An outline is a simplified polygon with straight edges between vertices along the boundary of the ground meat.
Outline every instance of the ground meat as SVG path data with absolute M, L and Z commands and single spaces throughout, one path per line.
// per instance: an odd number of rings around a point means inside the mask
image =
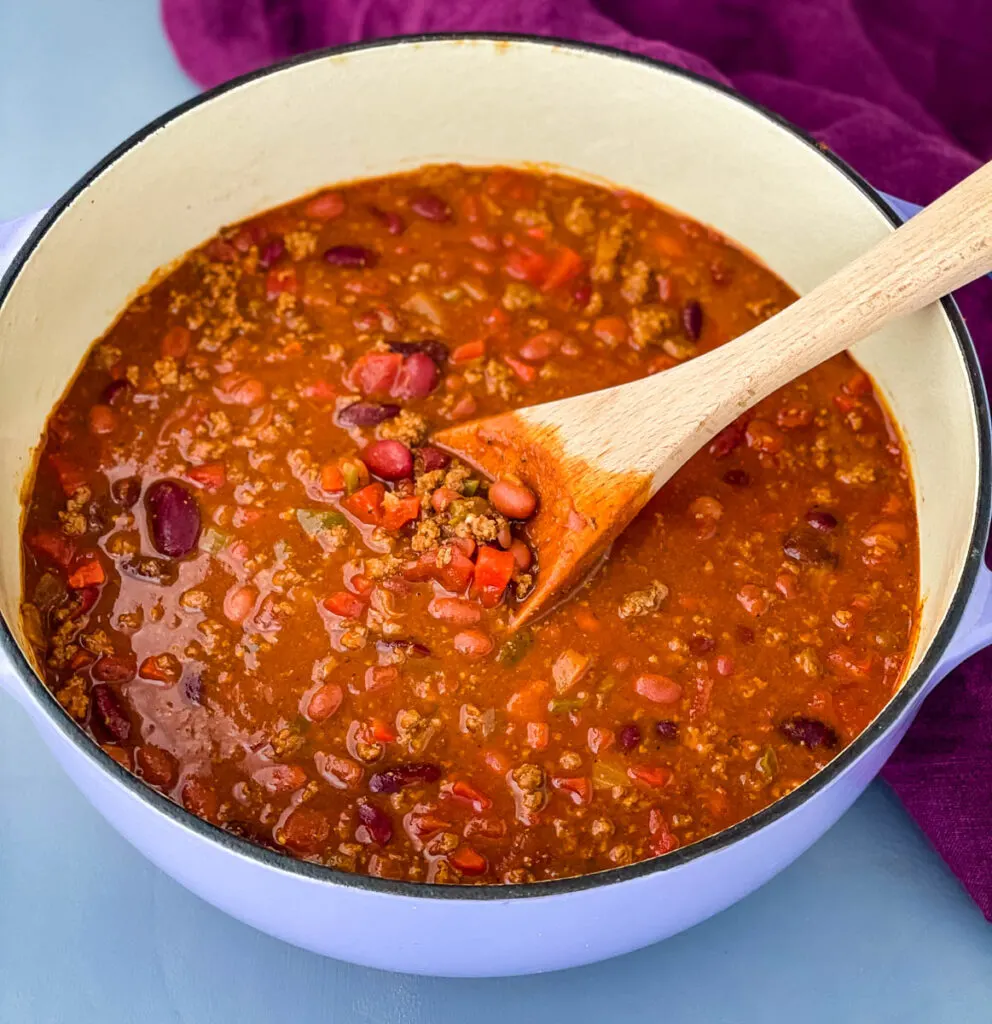
M 631 229 L 631 217 L 625 216 L 616 220 L 600 232 L 597 238 L 594 262 L 591 275 L 593 281 L 599 283 L 611 282 L 615 278 L 617 267 L 622 251 L 626 245 Z
M 438 547 L 441 539 L 441 529 L 437 521 L 431 518 L 424 518 L 419 523 L 411 541 L 413 552 L 421 553 Z
M 380 424 L 377 431 L 377 436 L 382 439 L 398 440 L 410 447 L 418 447 L 427 438 L 428 430 L 426 419 L 420 414 L 404 408 L 397 416 Z
M 85 517 L 82 513 L 74 511 L 60 511 L 58 516 L 63 532 L 69 536 L 79 536 L 86 532 L 86 521 Z
M 426 501 L 429 496 L 442 485 L 445 479 L 445 470 L 439 469 L 423 473 L 416 477 L 414 484 L 416 494 Z
M 659 609 L 669 592 L 669 588 L 658 581 L 652 581 L 648 588 L 628 593 L 621 602 L 617 614 L 624 619 L 646 615 Z
M 284 237 L 285 246 L 290 256 L 294 261 L 303 259 L 312 254 L 316 250 L 317 236 L 312 232 L 303 230 L 287 232 Z
M 510 771 L 510 785 L 516 801 L 518 818 L 528 823 L 533 820 L 533 816 L 543 808 L 547 801 L 547 790 L 544 770 L 539 766 L 531 763 L 525 763 Z
M 389 554 L 381 557 L 365 559 L 365 573 L 373 580 L 384 579 L 397 573 L 402 567 L 403 563 L 401 559 L 394 555 Z
M 447 471 L 444 476 L 444 486 L 461 493 L 465 484 L 473 475 L 472 470 L 463 463 L 455 462 Z
M 624 268 L 622 272 L 622 282 L 621 293 L 624 299 L 632 305 L 642 302 L 646 295 L 650 284 L 651 272 L 650 268 L 644 260 L 637 260 L 631 265 Z
M 511 370 L 503 363 L 494 359 L 490 359 L 485 366 L 484 376 L 487 392 L 491 395 L 497 395 L 504 401 L 508 402 L 512 401 L 516 394 L 516 388 L 513 383 Z
M 861 462 L 847 467 L 839 467 L 835 473 L 835 479 L 841 483 L 856 486 L 864 486 L 875 482 L 877 476 L 875 467 L 870 462 Z
M 84 719 L 87 713 L 89 705 L 89 697 L 87 693 L 86 683 L 83 676 L 77 674 L 72 676 L 64 686 L 58 691 L 56 695 L 59 702 L 73 718 L 80 720 Z
M 564 221 L 566 228 L 572 233 L 580 236 L 588 234 L 594 230 L 594 219 L 586 207 L 581 197 L 576 197 L 571 204 L 565 216 Z
M 507 527 L 507 522 L 504 517 L 494 512 L 482 514 L 469 514 L 453 528 L 454 535 L 458 537 L 470 537 L 480 543 L 488 543 L 496 540 L 501 531 Z
M 514 222 L 528 228 L 532 228 L 537 227 L 551 230 L 554 226 L 544 209 L 527 209 L 525 208 L 516 210 L 513 215 Z
M 535 288 L 522 282 L 510 282 L 506 287 L 502 299 L 502 306 L 509 311 L 517 311 L 532 308 L 540 304 L 541 300 L 541 295 Z
M 656 340 L 664 333 L 673 327 L 673 315 L 659 306 L 649 305 L 632 309 L 630 316 L 630 324 L 634 346 L 640 348 Z

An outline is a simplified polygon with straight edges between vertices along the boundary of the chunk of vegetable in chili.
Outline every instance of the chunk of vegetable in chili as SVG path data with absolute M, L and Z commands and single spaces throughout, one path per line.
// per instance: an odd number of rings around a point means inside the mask
M 64 709 L 115 759 L 193 813 L 282 852 L 348 871 L 451 884 L 522 883 L 624 865 L 696 842 L 784 796 L 838 754 L 881 709 L 900 680 L 918 608 L 917 526 L 904 452 L 868 377 L 845 355 L 829 361 L 743 415 L 682 469 L 617 541 L 607 561 L 578 593 L 521 633 L 507 624 L 542 568 L 527 523 L 539 511 L 540 478 L 488 480 L 430 443 L 431 431 L 457 421 L 631 381 L 706 352 L 771 315 L 795 297 L 781 281 L 713 231 L 639 197 L 549 174 L 446 166 L 332 189 L 219 232 L 132 305 L 92 350 L 47 427 L 24 525 L 24 624 L 45 679 Z

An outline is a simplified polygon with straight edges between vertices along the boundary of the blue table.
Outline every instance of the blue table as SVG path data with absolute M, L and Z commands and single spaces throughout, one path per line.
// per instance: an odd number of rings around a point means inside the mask
M 601 965 L 542 977 L 484 981 L 448 981 L 391 975 L 321 959 L 257 933 L 212 909 L 145 862 L 84 801 L 44 749 L 20 708 L 0 695 L 0 1024 L 165 1024 L 271 1020 L 424 1024 L 469 1019 L 475 1024 L 514 1021 L 760 1023 L 872 1022 L 986 1024 L 992 1017 L 992 931 L 884 785 L 876 784 L 826 837 L 768 886 L 735 907 L 667 943 Z M 45 206 L 100 156 L 141 124 L 196 91 L 176 66 L 160 32 L 154 0 L 0 0 L 0 220 Z

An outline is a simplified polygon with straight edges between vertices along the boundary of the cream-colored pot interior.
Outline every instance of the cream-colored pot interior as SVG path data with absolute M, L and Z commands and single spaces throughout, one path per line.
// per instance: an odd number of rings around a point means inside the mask
M 636 190 L 715 227 L 748 248 L 802 293 L 892 229 L 883 215 L 846 176 L 810 146 L 738 100 L 657 66 L 579 48 L 475 40 L 410 42 L 328 56 L 255 79 L 176 116 L 111 162 L 62 212 L 18 274 L 0 312 L 0 485 L 0 609 L 22 644 L 17 613 L 20 586 L 19 499 L 47 415 L 90 346 L 152 274 L 227 224 L 335 181 L 378 175 L 440 161 L 486 164 L 544 163 Z M 879 384 L 910 446 L 921 528 L 923 612 L 914 668 L 939 627 L 963 570 L 976 516 L 978 473 L 976 414 L 967 369 L 945 313 L 935 306 L 867 340 L 854 353 Z

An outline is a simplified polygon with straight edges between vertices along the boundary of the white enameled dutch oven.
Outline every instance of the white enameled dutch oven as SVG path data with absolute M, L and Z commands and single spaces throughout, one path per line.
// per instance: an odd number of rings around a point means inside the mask
M 4 686 L 24 705 L 50 749 L 96 808 L 155 864 L 215 906 L 273 935 L 323 954 L 377 967 L 441 975 L 495 975 L 543 971 L 596 961 L 662 939 L 715 913 L 761 885 L 822 835 L 866 787 L 900 739 L 930 688 L 959 661 L 992 639 L 992 585 L 981 558 L 989 522 L 989 431 L 987 402 L 972 344 L 952 301 L 933 306 L 860 344 L 854 354 L 875 380 L 904 432 L 916 486 L 921 548 L 922 618 L 908 677 L 872 725 L 820 773 L 788 797 L 720 834 L 664 857 L 584 877 L 517 887 L 446 887 L 353 876 L 267 852 L 199 820 L 128 774 L 86 737 L 43 687 L 28 662 L 20 618 L 20 500 L 45 420 L 90 346 L 149 277 L 223 226 L 332 183 L 447 161 L 484 165 L 536 163 L 632 188 L 713 226 L 750 250 L 802 293 L 892 229 L 896 219 L 888 205 L 847 167 L 783 121 L 730 93 L 680 70 L 621 53 L 570 43 L 517 38 L 401 38 L 312 56 L 231 83 L 183 105 L 131 138 L 82 180 L 43 218 L 0 284 L 0 610 L 3 616 Z

